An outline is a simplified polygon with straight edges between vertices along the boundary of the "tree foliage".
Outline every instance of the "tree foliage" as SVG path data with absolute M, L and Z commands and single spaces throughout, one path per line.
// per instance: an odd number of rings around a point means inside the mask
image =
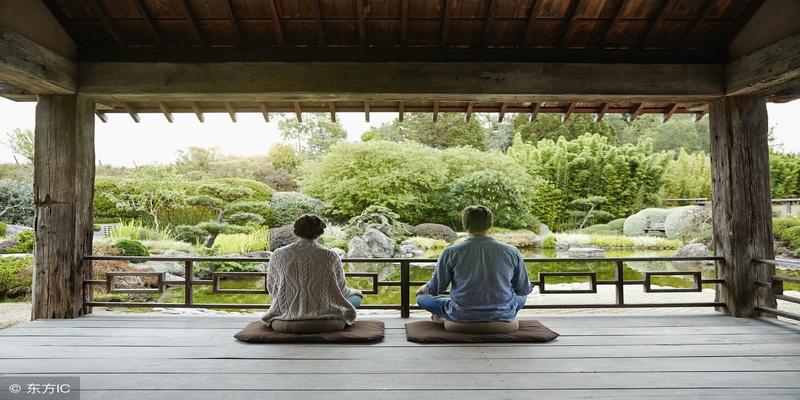
M 410 113 L 405 115 L 403 123 L 397 120 L 366 131 L 361 137 L 362 141 L 379 140 L 399 142 L 406 141 L 413 141 L 431 147 L 441 149 L 452 147 L 467 146 L 482 150 L 487 150 L 487 138 L 490 132 L 485 125 L 485 119 L 477 114 L 467 122 L 462 114 L 444 113 L 438 115 L 437 121 L 433 122 L 432 115 L 428 113 Z
M 160 179 L 148 178 L 150 179 L 130 180 L 126 180 L 120 181 L 117 185 L 117 191 L 103 193 L 116 208 L 126 211 L 138 213 L 145 213 L 150 217 L 156 230 L 160 230 L 160 224 L 159 215 L 160 211 L 170 208 L 179 203 L 183 196 L 183 191 L 178 188 L 176 179 Z
M 279 128 L 284 139 L 292 143 L 295 143 L 297 152 L 304 156 L 317 156 L 325 153 L 333 145 L 347 138 L 347 132 L 338 121 L 334 122 L 322 114 L 305 114 L 304 120 L 300 122 L 292 118 L 288 118 L 282 119 L 279 123 Z
M 24 157 L 27 161 L 32 163 L 34 160 L 34 150 L 35 148 L 34 131 L 27 129 L 15 129 L 12 131 L 7 133 L 6 141 L 4 142 L 10 149 L 13 153 Z
M 7 179 L 0 179 L 0 220 L 10 223 L 28 226 L 32 226 L 34 218 L 34 208 L 33 187 L 32 182 Z
M 664 183 L 661 193 L 661 198 L 711 198 L 711 171 L 710 158 L 708 154 L 703 152 L 690 153 L 680 148 L 675 158 L 670 157 L 666 167 Z
M 614 129 L 607 120 L 603 120 L 599 123 L 595 123 L 592 116 L 584 114 L 574 115 L 565 122 L 562 122 L 562 116 L 558 114 L 540 114 L 534 122 L 530 122 L 530 116 L 527 114 L 515 114 L 510 123 L 514 136 L 519 135 L 522 141 L 529 143 L 535 143 L 541 140 L 557 140 L 562 137 L 567 140 L 574 140 L 586 134 L 593 134 L 608 138 L 613 143 L 616 139 L 616 134 Z
M 692 115 L 675 115 L 666 123 L 662 123 L 660 116 L 647 114 L 641 116 L 630 125 L 621 117 L 609 118 L 609 122 L 614 126 L 620 143 L 626 143 L 635 144 L 641 140 L 648 140 L 655 151 L 669 151 L 682 149 L 690 153 L 701 152 L 709 152 L 709 117 L 695 123 Z

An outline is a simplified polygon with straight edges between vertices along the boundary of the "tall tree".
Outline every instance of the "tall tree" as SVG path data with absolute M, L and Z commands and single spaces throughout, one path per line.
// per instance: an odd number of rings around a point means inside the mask
M 649 140 L 655 151 L 666 151 L 683 149 L 690 153 L 701 151 L 708 152 L 709 148 L 709 128 L 708 117 L 696 123 L 691 115 L 675 115 L 666 123 L 662 123 L 660 116 L 652 115 L 643 115 L 630 125 L 622 118 L 610 118 L 610 122 L 615 126 L 618 134 L 619 142 L 634 144 L 641 140 Z
M 463 114 L 443 113 L 438 115 L 437 122 L 433 122 L 432 115 L 428 113 L 411 113 L 406 115 L 403 122 L 396 120 L 366 131 L 362 136 L 362 141 L 378 140 L 397 141 L 414 141 L 435 148 L 444 148 L 462 146 L 467 146 L 482 150 L 487 150 L 487 138 L 490 132 L 486 125 L 485 119 L 478 115 L 474 115 L 469 121 L 465 121 Z
M 5 143 L 11 150 L 15 154 L 22 156 L 30 162 L 34 162 L 34 132 L 29 129 L 21 130 L 23 129 L 15 129 L 12 131 L 7 133 L 7 137 Z
M 322 114 L 309 114 L 302 122 L 289 118 L 282 119 L 279 123 L 279 128 L 284 139 L 295 144 L 298 153 L 304 156 L 316 156 L 325 153 L 334 144 L 347 138 L 347 132 L 338 121 L 334 122 Z
M 566 122 L 562 122 L 562 116 L 559 114 L 540 114 L 535 122 L 529 122 L 529 114 L 516 114 L 509 122 L 512 128 L 513 134 L 519 134 L 522 140 L 528 143 L 535 143 L 541 140 L 546 139 L 555 141 L 562 137 L 568 140 L 574 140 L 586 134 L 596 135 L 608 138 L 616 142 L 616 133 L 614 127 L 606 120 L 595 123 L 592 115 L 580 114 L 571 116 Z

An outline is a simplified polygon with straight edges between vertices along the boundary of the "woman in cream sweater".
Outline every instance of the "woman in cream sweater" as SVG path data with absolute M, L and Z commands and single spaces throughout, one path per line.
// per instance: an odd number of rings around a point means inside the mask
M 341 260 L 335 252 L 319 244 L 316 239 L 323 234 L 326 224 L 318 215 L 306 214 L 294 221 L 294 234 L 299 238 L 297 242 L 277 249 L 271 256 L 268 267 L 267 288 L 272 297 L 272 305 L 262 319 L 269 326 L 276 330 L 293 330 L 280 325 L 285 321 L 294 322 L 296 327 L 300 321 L 335 320 L 327 322 L 342 321 L 341 328 L 354 323 L 356 316 L 356 308 L 360 305 L 363 295 L 360 291 L 347 287 Z M 274 320 L 280 323 L 273 324 Z

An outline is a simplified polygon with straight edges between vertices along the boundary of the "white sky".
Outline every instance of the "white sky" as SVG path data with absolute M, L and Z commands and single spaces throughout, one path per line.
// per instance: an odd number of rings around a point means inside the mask
M 282 141 L 276 118 L 272 118 L 270 124 L 265 123 L 260 113 L 238 113 L 238 123 L 232 123 L 227 113 L 205 113 L 206 123 L 200 123 L 192 113 L 174 113 L 175 122 L 171 124 L 160 114 L 140 114 L 141 124 L 134 123 L 128 114 L 109 114 L 108 124 L 96 119 L 96 159 L 106 165 L 129 166 L 156 163 L 169 163 L 175 160 L 177 151 L 193 146 L 206 147 L 220 147 L 222 154 L 241 155 L 263 155 L 273 143 Z M 784 151 L 800 152 L 800 100 L 789 103 L 768 105 L 769 125 L 775 127 L 776 144 L 781 144 Z M 5 133 L 17 128 L 34 129 L 35 102 L 13 102 L 0 97 L 0 140 L 5 141 Z M 377 126 L 396 117 L 395 113 L 371 113 L 371 123 L 364 122 L 364 113 L 338 113 L 337 118 L 349 133 L 348 140 L 359 141 L 361 134 L 372 126 Z M 13 154 L 3 142 L 0 146 L 0 163 L 14 162 Z

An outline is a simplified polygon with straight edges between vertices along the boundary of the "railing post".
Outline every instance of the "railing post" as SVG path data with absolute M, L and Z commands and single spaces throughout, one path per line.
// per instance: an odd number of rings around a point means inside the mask
M 616 290 L 616 304 L 621 305 L 625 304 L 624 299 L 624 266 L 622 261 L 616 261 L 615 265 L 616 269 L 616 278 L 615 276 L 616 284 L 615 283 Z
M 193 301 L 193 292 L 192 288 L 193 274 L 193 261 L 187 260 L 185 263 L 184 287 L 185 293 L 185 299 L 184 303 L 187 307 L 192 305 Z
M 400 261 L 400 281 L 401 298 L 400 302 L 401 310 L 401 318 L 409 318 L 410 314 L 410 261 Z

